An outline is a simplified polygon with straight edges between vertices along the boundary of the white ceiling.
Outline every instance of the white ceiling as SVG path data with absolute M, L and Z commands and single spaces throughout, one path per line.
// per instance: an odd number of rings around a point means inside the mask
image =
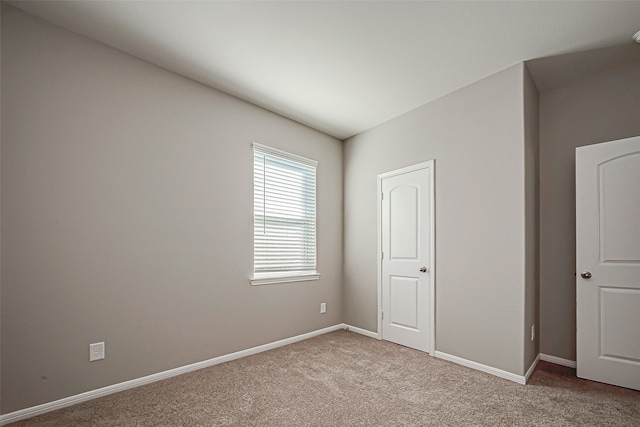
M 318 2 L 174 1 L 168 2 L 146 1 L 35 1 L 10 3 L 51 22 L 251 102 L 339 138 L 344 139 L 522 61 L 591 49 L 633 44 L 632 37 L 640 28 L 640 1 L 566 1 L 486 2 L 322 1 Z

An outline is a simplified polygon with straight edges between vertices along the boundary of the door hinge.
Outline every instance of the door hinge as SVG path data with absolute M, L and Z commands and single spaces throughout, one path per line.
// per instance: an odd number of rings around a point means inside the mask
M 383 321 L 384 317 L 384 313 L 382 310 L 381 314 L 381 318 Z
M 381 259 L 384 259 L 384 252 L 381 252 Z
M 385 199 L 384 198 L 384 193 L 381 193 L 381 200 Z

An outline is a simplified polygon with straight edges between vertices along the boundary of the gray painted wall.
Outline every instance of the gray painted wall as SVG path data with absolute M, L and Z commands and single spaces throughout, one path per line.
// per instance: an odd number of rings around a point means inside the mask
M 1 326 L 2 322 L 2 297 L 1 266 L 1 243 L 0 246 L 0 401 L 2 397 L 1 389 L 2 377 L 2 330 Z M 0 48 L 2 44 L 2 14 L 3 8 L 1 3 L 0 6 Z M 1 122 L 2 124 L 1 102 L 0 103 L 0 166 L 1 164 L 1 147 L 2 129 Z M 2 64 L 1 53 L 0 56 L 0 83 L 2 80 Z M 1 195 L 0 198 L 0 236 L 2 235 L 1 230 Z M 0 172 L 0 196 L 1 194 L 1 174 Z M 0 403 L 0 414 L 2 414 L 1 407 Z M 0 92 L 1 94 L 1 87 Z
M 381 173 L 435 158 L 436 260 L 436 350 L 518 374 L 524 374 L 525 286 L 525 162 L 523 63 L 522 63 L 421 107 L 346 141 L 344 151 L 344 274 L 345 322 L 374 332 L 377 328 L 376 176 Z
M 540 304 L 541 334 L 540 352 L 570 360 L 576 359 L 575 315 L 575 147 L 640 135 L 640 61 L 632 64 L 576 81 L 553 90 L 541 93 L 540 98 Z
M 340 141 L 122 53 L 60 29 L 3 4 L 2 29 L 2 290 L 2 414 L 12 411 L 341 323 L 342 225 L 342 145 Z M 322 276 L 319 281 L 251 287 L 253 225 L 252 140 L 318 160 L 318 265 Z M 106 360 L 88 363 L 88 343 L 106 341 Z M 320 315 L 319 302 L 327 302 L 328 313 Z
M 539 336 L 540 328 L 538 316 L 539 310 L 539 93 L 532 77 L 525 65 L 524 70 L 524 115 L 525 167 L 525 240 L 526 244 L 525 253 L 525 300 L 524 338 L 525 350 L 523 368 L 525 372 L 532 365 L 539 353 Z M 533 342 L 531 338 L 531 326 L 535 324 L 535 334 Z

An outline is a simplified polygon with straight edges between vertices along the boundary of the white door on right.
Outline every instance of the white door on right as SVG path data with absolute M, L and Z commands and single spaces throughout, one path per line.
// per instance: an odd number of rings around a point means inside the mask
M 577 281 L 576 285 L 577 301 L 577 373 L 578 377 L 640 390 L 640 136 L 626 139 L 576 148 L 576 231 Z

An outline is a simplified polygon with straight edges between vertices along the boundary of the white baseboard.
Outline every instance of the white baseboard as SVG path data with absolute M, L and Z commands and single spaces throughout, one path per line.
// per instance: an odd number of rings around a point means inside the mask
M 540 360 L 560 365 L 568 367 L 573 368 L 575 369 L 577 366 L 577 362 L 575 361 L 565 359 L 558 357 L 540 353 L 541 354 L 539 356 Z
M 343 324 L 344 328 L 345 329 L 365 336 L 377 339 L 381 339 L 379 333 L 360 328 L 346 324 Z
M 372 338 L 381 339 L 379 333 L 374 332 L 342 323 L 315 331 L 214 358 L 120 383 L 28 408 L 6 414 L 0 416 L 0 426 L 60 409 L 90 400 L 158 381 L 211 366 L 273 349 L 337 330 L 344 329 Z M 536 358 L 524 376 L 517 375 L 512 373 L 435 350 L 434 356 L 449 361 L 503 378 L 522 384 L 525 384 L 534 370 L 539 360 L 575 368 L 576 362 L 540 353 Z
M 90 400 L 176 376 L 222 363 L 273 349 L 341 329 L 349 329 L 359 333 L 356 329 L 365 332 L 371 332 L 343 324 L 333 326 L 251 348 L 165 371 L 139 378 L 108 386 L 50 402 L 6 414 L 0 416 L 0 426 L 60 409 Z
M 527 379 L 525 376 L 513 374 L 513 373 L 489 366 L 455 356 L 443 352 L 435 351 L 435 357 L 450 361 L 467 367 L 491 374 L 495 376 L 510 380 L 523 385 L 526 384 Z
M 540 354 L 538 354 L 525 374 L 524 379 L 525 377 L 525 383 L 527 382 L 534 371 L 540 359 Z

